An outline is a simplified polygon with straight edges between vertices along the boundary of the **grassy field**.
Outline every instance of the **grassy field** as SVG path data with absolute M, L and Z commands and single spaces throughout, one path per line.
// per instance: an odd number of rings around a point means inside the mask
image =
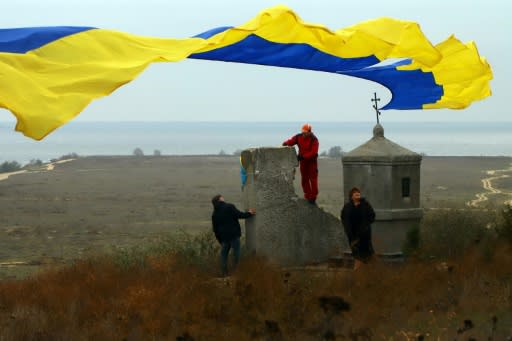
M 228 279 L 218 278 L 218 247 L 210 231 L 211 197 L 218 192 L 239 206 L 240 190 L 238 158 L 229 156 L 180 157 L 90 157 L 56 165 L 53 170 L 37 169 L 0 180 L 0 340 L 270 340 L 510 340 L 512 332 L 512 213 L 506 226 L 493 211 L 479 209 L 499 206 L 510 194 L 490 194 L 480 208 L 468 209 L 465 203 L 484 191 L 482 180 L 489 177 L 488 171 L 510 168 L 512 158 L 452 157 L 425 157 L 422 164 L 422 205 L 427 209 L 420 232 L 422 243 L 411 250 L 410 260 L 401 266 L 376 262 L 358 271 L 312 267 L 304 269 L 283 269 L 256 257 L 244 257 L 238 271 Z M 334 159 L 320 159 L 320 205 L 337 216 L 343 200 L 341 161 Z M 512 192 L 508 177 L 491 184 L 504 192 Z M 487 228 L 488 223 L 509 227 L 498 234 Z M 453 212 L 434 208 L 464 208 Z M 299 179 L 295 179 L 296 191 L 300 194 Z
M 25 266 L 0 266 L 0 277 L 22 277 L 34 271 L 42 265 L 59 263 L 112 251 L 155 240 L 164 234 L 181 229 L 191 232 L 210 230 L 211 198 L 215 193 L 221 193 L 229 200 L 240 206 L 240 195 L 239 162 L 236 156 L 167 156 L 163 157 L 88 157 L 57 165 L 53 170 L 33 171 L 12 176 L 0 183 L 0 263 L 26 262 Z M 475 198 L 475 194 L 483 191 L 481 180 L 488 170 L 509 168 L 512 158 L 454 157 L 425 157 L 422 164 L 421 195 L 423 207 L 464 207 L 464 203 Z M 342 168 L 340 159 L 322 158 L 319 162 L 319 205 L 337 216 L 343 203 Z M 503 195 L 490 195 L 491 203 L 496 204 L 505 199 Z M 301 193 L 299 178 L 295 182 L 296 193 Z M 497 185 L 510 186 L 509 180 L 505 179 Z M 512 193 L 512 186 L 502 188 Z

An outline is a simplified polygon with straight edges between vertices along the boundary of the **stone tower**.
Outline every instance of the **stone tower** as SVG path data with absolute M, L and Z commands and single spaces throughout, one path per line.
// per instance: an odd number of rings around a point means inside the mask
M 348 192 L 352 187 L 358 187 L 376 211 L 376 220 L 372 226 L 372 238 L 375 252 L 382 255 L 391 254 L 401 254 L 402 247 L 408 230 L 415 227 L 419 227 L 423 212 L 420 206 L 420 171 L 422 156 L 407 149 L 385 138 L 383 127 L 378 123 L 373 130 L 373 138 L 343 156 L 342 160 L 343 168 L 344 197 L 346 203 L 349 199 Z

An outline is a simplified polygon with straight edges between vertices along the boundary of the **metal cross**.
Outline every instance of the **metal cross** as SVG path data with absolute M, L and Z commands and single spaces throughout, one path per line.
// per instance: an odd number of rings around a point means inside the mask
M 377 124 L 380 124 L 379 119 L 379 115 L 381 115 L 381 113 L 378 108 L 377 103 L 379 100 L 380 102 L 380 98 L 377 98 L 375 91 L 374 94 L 374 98 L 370 100 L 373 102 L 375 102 L 375 104 L 371 106 L 376 110 Z

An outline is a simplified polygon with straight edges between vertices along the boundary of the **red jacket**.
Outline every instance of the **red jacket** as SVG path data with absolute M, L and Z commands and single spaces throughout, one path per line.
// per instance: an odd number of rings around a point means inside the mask
M 307 161 L 312 161 L 316 160 L 318 156 L 319 142 L 315 135 L 311 133 L 309 136 L 305 137 L 301 134 L 298 134 L 283 142 L 283 145 L 290 146 L 298 145 L 299 149 L 299 157 L 301 157 Z

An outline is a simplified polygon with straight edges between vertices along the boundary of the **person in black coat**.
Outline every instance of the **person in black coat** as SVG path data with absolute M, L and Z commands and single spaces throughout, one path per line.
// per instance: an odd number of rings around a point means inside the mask
M 213 231 L 217 240 L 221 245 L 221 268 L 223 276 L 227 276 L 228 272 L 227 265 L 229 252 L 232 247 L 233 251 L 234 265 L 235 267 L 238 263 L 240 255 L 240 245 L 241 229 L 239 219 L 245 219 L 250 218 L 255 215 L 255 209 L 250 209 L 246 212 L 241 212 L 232 204 L 225 202 L 223 195 L 218 194 L 212 198 L 212 202 L 214 209 L 212 216 Z
M 341 211 L 341 220 L 348 240 L 351 248 L 352 254 L 355 260 L 354 269 L 360 268 L 362 262 L 366 263 L 371 259 L 374 253 L 371 237 L 371 225 L 375 219 L 375 213 L 370 203 L 363 198 L 362 199 L 360 191 L 356 186 L 349 191 L 349 201 L 344 206 Z

